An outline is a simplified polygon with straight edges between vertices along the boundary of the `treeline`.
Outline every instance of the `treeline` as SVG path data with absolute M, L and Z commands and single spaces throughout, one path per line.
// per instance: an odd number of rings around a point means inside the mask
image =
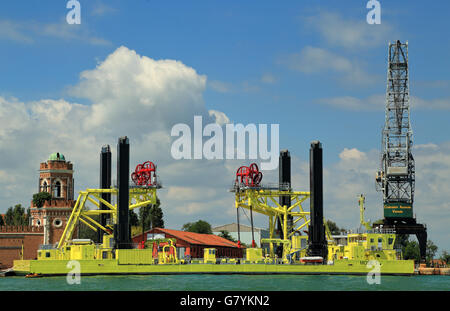
M 18 204 L 13 207 L 9 207 L 7 211 L 2 218 L 0 215 L 0 226 L 28 226 L 30 221 L 30 208 L 26 209 L 19 204 Z

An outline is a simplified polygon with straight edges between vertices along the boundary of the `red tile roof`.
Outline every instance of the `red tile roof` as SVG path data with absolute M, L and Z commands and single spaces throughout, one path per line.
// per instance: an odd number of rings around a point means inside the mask
M 212 234 L 202 234 L 196 233 L 177 230 L 162 228 L 155 228 L 155 230 L 169 234 L 175 237 L 185 241 L 191 244 L 195 244 L 215 246 L 230 247 L 234 247 L 238 248 L 238 244 L 216 235 Z M 150 230 L 146 232 L 150 232 Z

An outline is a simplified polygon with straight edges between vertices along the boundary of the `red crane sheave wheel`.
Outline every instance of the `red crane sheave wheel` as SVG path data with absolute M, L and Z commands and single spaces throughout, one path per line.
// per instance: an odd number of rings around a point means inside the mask
M 260 172 L 256 163 L 252 163 L 249 167 L 246 166 L 242 166 L 237 170 L 236 175 L 236 183 L 245 184 L 243 185 L 254 187 L 259 185 L 262 179 L 262 173 Z
M 156 182 L 156 168 L 155 164 L 150 161 L 147 161 L 142 164 L 138 164 L 136 167 L 135 171 L 131 174 L 131 178 L 136 185 L 141 186 L 151 186 L 155 184 Z

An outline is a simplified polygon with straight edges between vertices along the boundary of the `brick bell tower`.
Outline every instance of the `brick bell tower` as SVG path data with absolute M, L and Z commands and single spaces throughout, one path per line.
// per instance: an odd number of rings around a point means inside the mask
M 64 156 L 60 153 L 52 153 L 47 162 L 40 163 L 38 192 L 46 192 L 50 193 L 52 197 L 51 201 L 46 201 L 43 206 L 39 208 L 31 202 L 30 212 L 31 216 L 31 226 L 43 227 L 44 231 L 44 237 L 43 244 L 53 244 L 58 243 L 71 214 L 73 208 L 75 204 L 74 197 L 73 165 L 70 161 L 66 161 Z

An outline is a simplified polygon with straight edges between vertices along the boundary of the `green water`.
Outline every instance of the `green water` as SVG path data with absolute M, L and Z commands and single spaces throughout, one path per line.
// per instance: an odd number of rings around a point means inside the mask
M 78 290 L 91 291 L 105 291 L 116 290 L 138 291 L 142 290 L 151 291 L 186 291 L 233 291 L 237 290 L 258 291 L 283 291 L 334 290 L 353 291 L 357 290 L 370 291 L 395 291 L 399 290 L 406 291 L 412 290 L 417 291 L 450 291 L 450 276 L 381 276 L 379 284 L 368 284 L 366 276 L 341 276 L 319 275 L 132 275 L 128 276 L 82 276 L 80 284 L 69 285 L 64 277 L 55 277 L 28 279 L 23 277 L 12 277 L 0 278 L 0 291 L 20 291 L 25 290 L 48 291 L 74 291 Z

